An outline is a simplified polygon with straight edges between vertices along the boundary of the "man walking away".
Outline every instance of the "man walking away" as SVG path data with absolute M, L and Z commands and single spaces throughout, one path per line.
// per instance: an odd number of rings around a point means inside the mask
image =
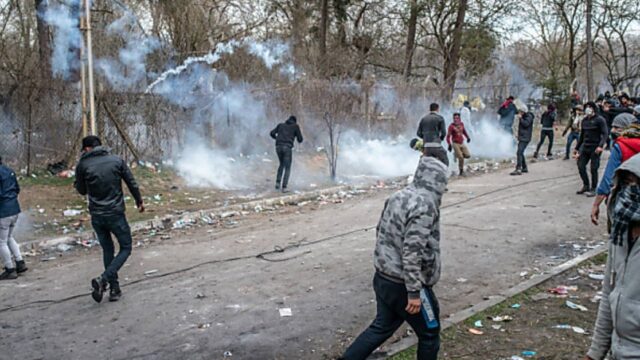
M 472 122 L 471 117 L 471 106 L 469 102 L 465 100 L 461 109 L 460 110 L 460 117 L 463 123 L 464 124 L 470 128 L 472 132 L 476 131 L 477 130 L 474 122 Z
M 282 189 L 283 194 L 284 193 L 288 192 L 287 188 L 291 170 L 292 160 L 292 150 L 294 146 L 294 141 L 297 140 L 299 144 L 303 142 L 303 137 L 295 116 L 290 116 L 286 121 L 286 122 L 278 124 L 270 133 L 271 137 L 276 140 L 276 151 L 279 161 L 275 188 L 278 190 Z
M 548 138 L 549 143 L 548 147 L 547 156 L 548 160 L 552 158 L 552 150 L 554 139 L 554 127 L 556 119 L 557 114 L 555 105 L 552 103 L 547 106 L 547 110 L 542 114 L 541 119 L 542 127 L 541 132 L 540 139 L 533 157 L 537 159 L 540 149 L 544 143 L 545 139 Z
M 439 113 L 439 105 L 433 102 L 430 106 L 430 113 L 421 119 L 417 132 L 417 136 L 423 140 L 424 149 L 423 154 L 426 156 L 434 157 L 443 162 L 448 168 L 449 162 L 447 154 L 441 143 L 446 138 L 446 127 L 444 119 Z
M 574 108 L 573 115 L 563 132 L 563 138 L 568 133 L 570 134 L 567 138 L 566 151 L 564 160 L 569 160 L 571 153 L 571 147 L 574 141 L 578 141 L 580 135 L 581 127 L 581 123 L 584 116 L 583 108 L 580 104 Z
M 0 158 L 0 259 L 2 260 L 5 270 L 0 275 L 0 280 L 8 280 L 17 279 L 18 274 L 28 270 L 20 252 L 19 246 L 13 236 L 18 217 L 21 211 L 18 199 L 20 188 L 16 178 L 15 172 L 2 164 L 2 158 Z M 13 265 L 12 254 L 15 259 L 15 266 Z
M 459 176 L 465 176 L 464 171 L 464 163 L 465 159 L 469 159 L 471 156 L 467 147 L 464 143 L 465 137 L 468 142 L 472 141 L 466 131 L 464 123 L 462 121 L 460 114 L 454 112 L 453 117 L 453 123 L 449 126 L 446 139 L 447 140 L 449 153 L 453 150 L 459 166 Z
M 591 219 L 593 223 L 597 225 L 598 221 L 600 206 L 609 195 L 611 191 L 615 172 L 619 167 L 623 163 L 636 154 L 640 152 L 640 125 L 634 124 L 634 117 L 630 114 L 620 114 L 613 121 L 611 132 L 612 140 L 614 144 L 611 149 L 611 153 L 605 168 L 603 176 L 597 189 L 596 194 L 592 208 Z
M 135 200 L 136 206 L 140 212 L 144 212 L 143 200 L 137 184 L 129 168 L 123 159 L 111 154 L 107 148 L 103 147 L 99 138 L 95 136 L 87 136 L 82 141 L 83 153 L 76 169 L 76 178 L 75 187 L 81 195 L 88 195 L 92 226 L 97 236 L 103 250 L 103 259 L 105 271 L 98 277 L 92 279 L 91 284 L 93 289 L 92 296 L 96 302 L 101 302 L 108 283 L 110 289 L 109 301 L 117 301 L 121 296 L 121 291 L 118 280 L 118 272 L 130 255 L 132 248 L 132 236 L 125 214 L 125 205 L 121 182 L 124 181 Z M 112 238 L 112 234 L 116 236 L 119 246 L 119 253 L 114 257 L 115 250 Z
M 528 109 L 526 105 L 520 104 L 518 110 L 519 119 L 518 130 L 518 134 L 517 138 L 518 142 L 517 149 L 517 161 L 516 170 L 509 175 L 522 175 L 522 173 L 528 173 L 528 168 L 526 163 L 525 152 L 532 138 L 534 116 Z
M 612 222 L 607 261 L 602 289 L 602 297 L 599 304 L 597 317 L 590 348 L 584 360 L 604 360 L 610 352 L 610 359 L 637 359 L 639 354 L 638 339 L 640 339 L 640 314 L 638 310 L 638 300 L 640 296 L 640 228 L 640 155 L 635 155 L 620 166 L 615 175 L 615 186 L 610 198 L 608 211 Z
M 364 360 L 381 345 L 406 321 L 413 329 L 418 338 L 417 356 L 418 360 L 436 360 L 440 345 L 440 328 L 439 305 L 432 288 L 440 278 L 440 236 L 439 223 L 441 198 L 446 187 L 448 168 L 439 160 L 424 155 L 420 160 L 413 183 L 395 193 L 387 200 L 377 227 L 377 239 L 374 254 L 374 264 L 376 271 L 373 281 L 373 287 L 376 295 L 377 313 L 375 320 L 351 345 L 342 356 L 343 360 Z
M 498 111 L 500 118 L 499 123 L 502 129 L 510 135 L 514 134 L 513 133 L 513 127 L 515 116 L 517 112 L 516 107 L 514 103 L 514 96 L 509 96 L 505 102 L 501 105 Z
M 600 165 L 600 157 L 602 153 L 608 137 L 608 129 L 605 120 L 596 113 L 597 105 L 592 102 L 588 102 L 585 107 L 585 117 L 582 121 L 581 133 L 574 154 L 578 162 L 578 169 L 584 186 L 576 194 L 585 194 L 589 197 L 595 196 L 595 192 L 598 181 L 598 172 Z M 590 162 L 591 182 L 589 179 L 586 168 Z

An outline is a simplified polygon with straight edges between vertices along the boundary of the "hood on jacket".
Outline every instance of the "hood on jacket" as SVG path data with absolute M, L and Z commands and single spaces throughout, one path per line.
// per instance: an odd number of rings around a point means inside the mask
M 412 182 L 411 187 L 419 191 L 432 191 L 440 197 L 444 194 L 448 180 L 447 173 L 448 169 L 446 165 L 440 161 L 432 157 L 426 156 L 422 156 L 419 163 Z
M 288 125 L 292 125 L 297 123 L 297 120 L 295 116 L 291 116 L 286 120 L 286 124 Z
M 90 158 L 90 157 L 108 155 L 110 154 L 110 149 L 103 146 L 98 146 L 87 152 L 82 154 L 81 159 Z
M 634 174 L 636 177 L 640 178 L 640 153 L 633 156 L 624 162 L 622 164 L 616 171 L 616 178 L 620 177 L 619 176 L 622 171 L 627 171 Z

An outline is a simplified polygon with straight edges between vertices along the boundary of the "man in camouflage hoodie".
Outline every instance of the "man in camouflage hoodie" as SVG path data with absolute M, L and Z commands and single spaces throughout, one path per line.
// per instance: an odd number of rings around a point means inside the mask
M 377 240 L 374 255 L 374 264 L 376 271 L 373 282 L 377 303 L 377 315 L 373 322 L 354 342 L 345 352 L 342 359 L 347 360 L 363 360 L 382 344 L 407 320 L 419 339 L 417 356 L 419 360 L 436 359 L 440 343 L 439 334 L 440 330 L 439 309 L 438 302 L 432 289 L 440 277 L 439 219 L 441 198 L 447 184 L 447 167 L 435 158 L 423 156 L 417 168 L 413 182 L 405 188 L 395 193 L 387 200 L 377 228 Z

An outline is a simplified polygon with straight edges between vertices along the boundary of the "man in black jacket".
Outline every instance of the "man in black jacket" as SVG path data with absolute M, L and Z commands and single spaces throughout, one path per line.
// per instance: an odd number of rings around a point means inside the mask
M 281 188 L 283 193 L 288 192 L 287 187 L 290 175 L 292 162 L 292 150 L 294 146 L 294 141 L 297 140 L 299 144 L 303 142 L 303 137 L 295 116 L 290 116 L 286 122 L 278 124 L 270 133 L 271 137 L 276 140 L 276 151 L 279 161 L 275 188 L 278 190 Z
M 81 195 L 88 195 L 92 225 L 103 250 L 103 259 L 105 271 L 90 282 L 93 288 L 92 297 L 97 303 L 101 301 L 108 284 L 110 288 L 109 301 L 116 301 L 120 299 L 121 293 L 118 280 L 118 272 L 132 252 L 132 238 L 130 228 L 125 215 L 125 205 L 121 182 L 125 182 L 133 197 L 140 212 L 144 212 L 144 205 L 139 188 L 130 170 L 125 161 L 115 155 L 111 155 L 108 149 L 102 146 L 100 139 L 95 136 L 87 136 L 82 141 L 83 153 L 76 169 L 76 178 L 75 187 Z M 118 241 L 120 250 L 114 259 L 114 246 L 111 234 L 115 235 Z
M 597 114 L 597 105 L 593 102 L 588 102 L 585 106 L 585 117 L 582 122 L 581 133 L 573 156 L 578 160 L 578 169 L 584 186 L 576 194 L 585 194 L 590 197 L 595 196 L 595 190 L 598 184 L 598 172 L 600 164 L 600 158 L 609 135 L 609 131 L 605 119 Z M 590 163 L 591 177 L 591 183 L 586 170 L 587 163 Z
M 533 157 L 537 159 L 540 149 L 544 143 L 545 139 L 548 138 L 549 143 L 548 145 L 547 158 L 550 159 L 552 158 L 552 150 L 554 139 L 554 129 L 556 117 L 557 116 L 555 104 L 552 103 L 547 105 L 547 111 L 544 112 L 541 117 L 541 121 L 542 127 L 541 132 L 540 139 Z
M 444 118 L 438 114 L 439 110 L 439 105 L 435 103 L 430 104 L 430 113 L 421 119 L 418 127 L 417 136 L 423 140 L 423 155 L 433 157 L 441 161 L 448 167 L 449 165 L 448 155 L 441 143 L 446 138 L 447 130 Z
M 525 157 L 525 151 L 530 142 L 532 137 L 534 116 L 524 104 L 520 104 L 517 110 L 519 115 L 518 134 L 517 138 L 518 142 L 517 149 L 517 163 L 516 170 L 509 175 L 522 175 L 522 173 L 528 173 L 528 169 Z

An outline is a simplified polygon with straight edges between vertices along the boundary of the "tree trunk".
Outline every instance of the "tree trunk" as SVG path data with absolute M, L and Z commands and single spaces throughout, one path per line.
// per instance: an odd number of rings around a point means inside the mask
M 587 48 L 586 55 L 587 87 L 588 91 L 587 100 L 592 101 L 595 99 L 595 93 L 593 75 L 593 49 L 591 28 L 592 26 L 592 0 L 586 0 L 586 34 Z
M 417 21 L 418 13 L 418 9 L 417 0 L 410 0 L 410 15 L 408 25 L 407 37 L 405 55 L 404 67 L 403 71 L 403 75 L 405 82 L 409 82 L 408 81 L 411 75 L 412 64 L 412 60 L 414 52 Z
M 453 32 L 453 39 L 448 54 L 445 54 L 444 79 L 444 86 L 442 92 L 442 100 L 448 102 L 452 99 L 459 66 L 460 52 L 462 36 L 467 6 L 467 0 L 460 0 L 455 25 Z
M 327 40 L 327 36 L 329 13 L 329 7 L 328 0 L 321 0 L 321 14 L 319 34 L 319 52 L 318 67 L 322 75 L 325 75 L 326 71 L 326 62 Z
M 47 0 L 34 0 L 35 4 L 37 24 L 37 28 L 39 52 L 40 67 L 43 79 L 44 80 L 51 78 L 51 65 L 50 60 L 51 52 L 50 31 L 49 27 L 43 18 L 45 12 L 46 12 L 48 4 Z

